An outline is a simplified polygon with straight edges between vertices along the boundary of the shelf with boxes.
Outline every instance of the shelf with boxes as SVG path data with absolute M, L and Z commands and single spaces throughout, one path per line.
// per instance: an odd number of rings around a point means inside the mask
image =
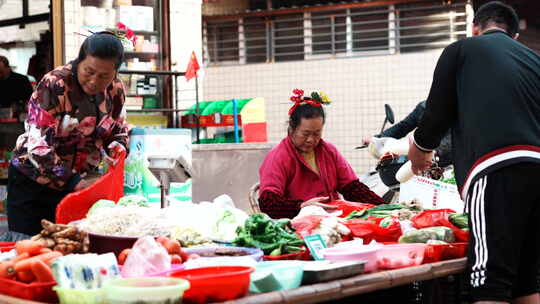
M 256 142 L 267 142 L 267 137 L 266 124 L 264 112 L 264 98 L 249 98 L 247 99 L 238 99 L 215 101 L 209 101 L 201 102 L 192 106 L 181 118 L 182 128 L 201 128 L 204 136 L 195 140 L 195 143 L 223 143 Z

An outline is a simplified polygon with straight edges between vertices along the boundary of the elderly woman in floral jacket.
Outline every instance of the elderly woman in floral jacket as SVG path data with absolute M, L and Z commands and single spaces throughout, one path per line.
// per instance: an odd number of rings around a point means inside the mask
M 117 37 L 107 32 L 92 34 L 82 45 L 77 59 L 46 74 L 39 83 L 28 103 L 28 115 L 25 125 L 25 133 L 18 138 L 9 170 L 7 206 L 8 216 L 8 225 L 10 230 L 30 235 L 37 234 L 41 229 L 40 224 L 41 218 L 54 221 L 56 205 L 70 192 L 81 190 L 89 186 L 88 182 L 82 178 L 88 172 L 95 171 L 102 160 L 112 161 L 113 149 L 126 149 L 128 140 L 128 130 L 124 105 L 125 98 L 123 84 L 117 77 L 117 71 L 123 59 L 123 45 Z

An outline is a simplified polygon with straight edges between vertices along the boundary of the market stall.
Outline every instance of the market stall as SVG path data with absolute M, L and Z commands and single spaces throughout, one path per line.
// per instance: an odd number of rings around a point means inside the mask
M 429 280 L 462 272 L 465 266 L 465 256 L 469 234 L 467 215 L 450 209 L 430 209 L 415 200 L 392 204 L 375 205 L 338 200 L 328 202 L 336 208 L 329 212 L 318 206 L 306 206 L 292 219 L 273 219 L 263 213 L 247 214 L 227 195 L 220 195 L 210 202 L 155 205 L 145 196 L 123 193 L 124 162 L 122 153 L 120 159 L 90 187 L 67 196 L 57 208 L 56 224 L 42 219 L 42 231 L 28 239 L 8 244 L 0 243 L 0 299 L 7 303 L 38 303 L 141 303 L 204 303 L 229 301 L 233 303 L 313 303 L 344 298 L 419 281 Z M 150 172 L 160 174 L 154 169 L 150 163 Z M 176 172 L 180 167 L 166 169 Z

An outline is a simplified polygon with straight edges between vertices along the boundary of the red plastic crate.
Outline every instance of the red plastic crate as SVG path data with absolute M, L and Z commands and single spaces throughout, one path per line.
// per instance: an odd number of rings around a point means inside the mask
M 15 247 L 15 242 L 0 242 L 0 253 L 5 252 L 7 252 L 11 250 Z
M 0 294 L 2 294 L 10 296 L 24 299 L 34 301 L 52 303 L 58 303 L 58 298 L 56 292 L 52 289 L 56 284 L 56 282 L 44 283 L 33 283 L 29 284 L 23 283 L 13 280 L 8 279 L 0 278 Z
M 443 254 L 443 260 L 453 259 L 465 257 L 467 253 L 468 246 L 468 242 L 455 242 L 457 243 L 452 243 L 448 244 L 448 246 L 445 250 Z
M 444 255 L 445 250 L 449 247 L 449 244 L 427 244 L 424 254 L 423 264 L 430 263 L 438 262 L 442 260 Z

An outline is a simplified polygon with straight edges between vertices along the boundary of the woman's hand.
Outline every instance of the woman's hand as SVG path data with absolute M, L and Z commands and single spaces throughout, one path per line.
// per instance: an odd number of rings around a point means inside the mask
M 108 155 L 102 148 L 102 156 L 104 161 L 109 165 L 115 165 L 117 161 L 117 158 L 122 151 L 126 151 L 125 147 L 121 144 L 116 141 L 114 141 L 109 144 L 108 149 L 110 151 L 110 155 Z
M 334 210 L 338 208 L 337 206 L 329 205 L 328 205 L 322 202 L 330 200 L 329 199 L 329 197 L 315 197 L 301 204 L 300 207 L 303 208 L 309 206 L 317 206 L 321 207 L 326 210 L 330 211 Z

